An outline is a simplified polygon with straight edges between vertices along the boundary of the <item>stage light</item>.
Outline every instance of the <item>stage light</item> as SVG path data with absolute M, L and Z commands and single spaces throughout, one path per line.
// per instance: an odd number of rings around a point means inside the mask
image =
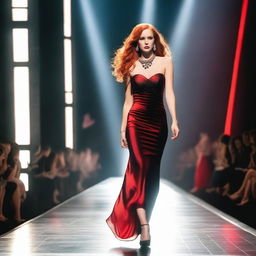
M 230 90 L 228 104 L 226 117 L 225 124 L 224 133 L 228 135 L 231 135 L 232 129 L 232 124 L 234 107 L 235 101 L 236 91 L 237 87 L 238 73 L 240 62 L 244 32 L 245 25 L 247 13 L 248 5 L 248 0 L 243 0 L 241 13 L 240 20 L 238 35 L 237 39 L 235 55 L 234 60 L 232 76 Z
M 72 104 L 73 102 L 73 93 L 69 92 L 66 92 L 65 95 L 65 100 L 66 104 Z
M 64 18 L 64 36 L 67 37 L 71 37 L 71 0 L 64 0 L 63 2 Z
M 144 0 L 143 3 L 142 11 L 141 16 L 141 23 L 147 23 L 154 24 L 155 18 L 155 8 L 156 8 L 155 4 L 155 0 Z
M 19 155 L 19 159 L 21 163 L 21 167 L 24 169 L 26 169 L 27 168 L 29 163 L 30 163 L 30 151 L 28 150 L 20 150 Z
M 64 21 L 63 19 L 64 29 L 64 73 L 65 83 L 64 81 L 65 87 L 65 105 L 66 103 L 65 110 L 65 146 L 70 148 L 72 149 L 74 148 L 73 117 L 73 95 L 72 72 L 72 52 L 71 29 L 71 0 L 63 0 L 63 13 Z
M 65 39 L 64 42 L 64 53 L 65 71 L 65 91 L 67 92 L 71 92 L 72 90 L 72 61 L 71 44 L 71 40 L 69 39 Z
M 14 67 L 14 99 L 15 121 L 15 139 L 16 143 L 23 145 L 29 145 L 30 143 L 30 109 L 29 102 L 30 104 L 29 95 L 29 71 L 28 67 L 24 67 L 20 66 L 18 67 Z
M 91 55 L 91 58 L 87 60 L 93 65 L 95 72 L 96 85 L 99 93 L 103 111 L 106 118 L 105 121 L 107 125 L 105 132 L 110 139 L 111 146 L 113 150 L 115 159 L 120 159 L 120 155 L 122 155 L 119 138 L 120 128 L 120 111 L 120 106 L 116 103 L 118 102 L 118 98 L 110 68 L 110 59 L 107 55 L 107 51 L 105 47 L 105 40 L 102 36 L 102 31 L 105 24 L 102 24 L 103 28 L 99 26 L 97 17 L 94 14 L 94 12 L 91 6 L 92 1 L 84 0 L 80 0 L 81 10 L 85 32 L 87 35 L 87 39 L 89 47 L 89 51 Z
M 12 7 L 24 7 L 22 8 L 27 7 L 28 7 L 28 1 L 26 0 L 12 0 Z
M 27 62 L 29 61 L 28 46 L 28 29 L 26 28 L 15 28 L 11 31 L 13 31 L 13 58 L 14 62 Z
M 175 55 L 176 56 L 178 61 L 182 59 L 180 57 L 183 51 L 183 47 L 185 46 L 186 40 L 186 36 L 188 32 L 189 28 L 190 23 L 191 25 L 191 20 L 193 13 L 193 8 L 195 5 L 195 1 L 193 0 L 185 0 L 187 1 L 183 1 L 183 3 L 181 7 L 179 15 L 174 27 L 175 27 L 174 31 L 171 36 L 169 43 L 171 47 L 171 49 L 174 49 Z
M 66 147 L 73 149 L 73 107 L 69 106 L 70 107 L 65 107 L 65 141 Z
M 13 8 L 12 11 L 12 20 L 15 21 L 27 21 L 28 19 L 28 10 L 25 8 Z
M 24 184 L 26 192 L 27 191 L 29 191 L 29 183 L 28 174 L 26 173 L 21 173 L 19 178 Z
M 27 148 L 30 144 L 30 98 L 29 55 L 29 31 L 27 27 L 28 15 L 28 0 L 12 0 L 12 15 L 13 27 L 12 31 L 13 47 L 13 75 L 14 113 L 14 121 L 15 141 L 21 148 L 19 154 L 19 158 L 21 165 L 21 169 L 26 169 L 30 161 L 30 152 Z M 26 178 L 25 174 L 21 173 L 20 179 L 24 179 L 24 183 L 27 191 L 28 189 L 28 178 Z M 23 146 L 26 146 L 25 150 Z

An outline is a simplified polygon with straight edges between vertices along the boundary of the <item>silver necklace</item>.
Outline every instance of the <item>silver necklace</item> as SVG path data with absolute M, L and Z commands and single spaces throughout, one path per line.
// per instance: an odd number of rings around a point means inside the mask
M 154 59 L 156 55 L 154 53 L 149 59 L 145 59 L 139 58 L 139 60 L 143 67 L 145 69 L 149 68 L 151 66 Z

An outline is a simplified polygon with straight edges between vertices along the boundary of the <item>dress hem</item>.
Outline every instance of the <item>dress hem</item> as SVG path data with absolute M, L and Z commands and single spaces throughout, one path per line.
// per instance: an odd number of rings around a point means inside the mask
M 105 220 L 107 224 L 113 233 L 116 238 L 121 241 L 131 241 L 135 240 L 138 236 L 140 234 L 136 233 L 134 233 L 136 234 L 128 238 L 122 238 L 117 235 L 114 229 L 114 225 L 113 224 L 109 218 L 108 218 Z

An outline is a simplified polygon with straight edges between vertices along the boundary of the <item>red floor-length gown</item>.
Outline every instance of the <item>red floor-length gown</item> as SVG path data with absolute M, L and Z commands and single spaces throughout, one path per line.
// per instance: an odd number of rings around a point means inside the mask
M 133 95 L 133 104 L 128 114 L 126 132 L 126 136 L 129 152 L 129 158 L 121 190 L 115 203 L 111 215 L 105 220 L 117 239 L 122 240 L 134 240 L 141 232 L 139 219 L 135 208 L 144 207 L 149 222 L 154 204 L 159 191 L 160 171 L 160 162 L 168 135 L 168 129 L 165 109 L 163 102 L 163 95 L 165 84 L 165 76 L 161 73 L 157 73 L 148 78 L 141 74 L 131 75 L 131 92 Z

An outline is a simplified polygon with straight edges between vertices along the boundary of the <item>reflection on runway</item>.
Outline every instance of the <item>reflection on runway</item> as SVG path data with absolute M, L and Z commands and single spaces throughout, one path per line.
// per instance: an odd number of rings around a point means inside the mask
M 115 255 L 133 256 L 144 255 L 158 256 L 173 255 L 256 255 L 256 240 L 252 230 L 245 231 L 245 227 L 231 222 L 223 215 L 213 212 L 213 208 L 183 191 L 165 180 L 161 179 L 160 190 L 150 223 L 151 235 L 151 246 L 147 249 L 140 249 L 139 242 L 139 237 L 133 241 L 121 241 L 116 239 L 104 220 L 109 214 L 120 190 L 122 182 L 121 176 L 107 179 L 73 197 L 42 215 L 25 223 L 16 229 L 0 237 L 0 250 L 1 256 L 9 255 L 18 256 L 42 255 L 46 256 L 53 255 L 88 255 L 92 256 Z

